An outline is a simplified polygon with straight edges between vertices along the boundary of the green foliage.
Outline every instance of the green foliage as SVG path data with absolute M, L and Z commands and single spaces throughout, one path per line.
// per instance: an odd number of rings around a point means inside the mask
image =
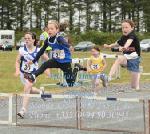
M 14 29 L 14 30 L 18 29 L 22 31 L 27 27 L 30 29 L 37 28 L 41 29 L 47 24 L 48 20 L 52 20 L 54 19 L 59 21 L 59 22 L 67 18 L 70 24 L 69 27 L 71 32 L 78 28 L 79 32 L 82 30 L 86 31 L 95 30 L 100 30 L 104 32 L 113 32 L 111 31 L 117 32 L 120 28 L 120 24 L 123 19 L 130 19 L 136 22 L 137 26 L 136 27 L 136 31 L 141 31 L 150 32 L 150 15 L 149 0 L 79 0 L 52 0 L 0 0 L 0 29 Z
M 71 36 L 71 38 L 73 45 L 75 45 L 80 42 L 83 41 L 90 41 L 96 44 L 97 45 L 103 45 L 105 43 L 109 44 L 114 42 L 120 38 L 122 34 L 118 32 L 113 33 L 105 32 L 93 31 L 89 31 L 87 32 L 75 34 L 72 33 L 70 36 Z M 150 38 L 150 33 L 136 33 L 138 36 L 140 40 L 147 38 Z M 16 34 L 16 41 L 19 41 L 21 38 L 22 37 L 24 36 L 25 30 L 24 32 L 22 31 L 17 31 Z M 32 29 L 31 31 L 36 33 L 37 37 L 39 38 L 39 37 L 42 32 L 41 30 L 37 29 Z
M 109 44 L 114 42 L 120 38 L 122 34 L 118 32 L 113 33 L 103 32 L 94 31 L 90 31 L 88 32 L 83 33 L 76 35 L 72 35 L 72 39 L 74 44 L 76 44 L 81 41 L 90 41 L 96 44 L 97 45 L 103 45 L 105 43 Z M 138 36 L 140 40 L 147 38 L 150 38 L 150 33 L 137 33 L 137 37 Z

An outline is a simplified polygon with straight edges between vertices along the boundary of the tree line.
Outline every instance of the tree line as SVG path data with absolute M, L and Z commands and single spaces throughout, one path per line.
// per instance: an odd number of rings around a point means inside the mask
M 59 21 L 59 22 L 64 19 L 68 20 L 70 25 L 69 26 L 70 31 L 75 31 L 79 32 L 84 31 L 94 30 L 106 32 L 115 32 L 121 29 L 120 24 L 123 19 L 133 19 L 136 23 L 136 31 L 150 32 L 150 7 L 149 9 L 150 1 L 148 0 L 0 0 L 0 29 L 13 29 L 17 30 L 22 31 L 26 28 L 33 29 L 33 28 L 40 29 L 46 25 L 49 20 L 53 19 Z

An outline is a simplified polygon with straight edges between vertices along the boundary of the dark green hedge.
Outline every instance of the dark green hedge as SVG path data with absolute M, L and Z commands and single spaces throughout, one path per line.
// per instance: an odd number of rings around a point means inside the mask
M 116 33 L 118 32 L 114 33 L 107 33 L 95 31 L 88 31 L 90 32 L 83 33 L 76 35 L 72 35 L 72 37 L 74 44 L 76 44 L 81 41 L 90 41 L 96 44 L 97 45 L 103 45 L 105 43 L 109 44 L 114 42 L 120 38 L 122 34 L 123 33 Z M 150 33 L 143 33 L 145 34 L 141 33 L 136 33 L 138 36 L 140 40 L 141 40 L 145 38 L 150 38 Z
M 119 33 L 107 33 L 95 31 L 90 31 L 82 33 L 78 34 L 80 33 L 76 34 L 71 34 L 72 41 L 75 46 L 78 42 L 83 41 L 90 41 L 96 44 L 97 45 L 103 45 L 105 43 L 109 44 L 114 42 L 123 34 Z M 145 38 L 150 38 L 150 33 L 137 33 L 138 36 L 140 40 L 144 39 Z M 23 32 L 17 31 L 16 34 L 16 41 L 20 40 L 21 36 L 22 38 L 25 32 Z M 41 30 L 33 29 L 32 31 L 38 34 L 37 35 L 39 38 L 40 33 L 42 32 Z

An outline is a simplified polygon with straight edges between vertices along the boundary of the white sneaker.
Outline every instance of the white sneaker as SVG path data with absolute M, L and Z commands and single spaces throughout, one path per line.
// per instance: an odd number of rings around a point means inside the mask
M 44 87 L 40 87 L 40 94 L 44 94 L 45 90 Z
M 44 87 L 40 87 L 40 92 L 41 98 L 45 101 L 47 100 L 43 97 L 41 96 L 45 94 L 45 90 Z
M 139 89 L 132 88 L 133 91 L 135 91 L 139 92 L 141 90 Z
M 108 82 L 112 81 L 112 77 L 110 76 L 108 76 Z
M 20 112 L 17 113 L 17 115 L 23 119 L 25 114 L 25 109 L 23 107 L 20 111 Z

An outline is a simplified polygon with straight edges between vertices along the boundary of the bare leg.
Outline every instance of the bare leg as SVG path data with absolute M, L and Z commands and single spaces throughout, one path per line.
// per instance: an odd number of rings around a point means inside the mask
M 44 72 L 47 77 L 49 78 L 51 73 L 50 74 L 50 69 L 46 69 Z M 40 60 L 45 61 L 43 57 L 40 58 L 42 59 Z M 48 55 L 47 54 L 47 56 L 48 56 Z
M 95 86 L 94 91 L 97 95 L 100 87 L 100 79 L 96 79 L 95 82 Z
M 95 79 L 92 79 L 92 92 L 94 92 L 95 84 Z
M 133 88 L 138 90 L 140 87 L 139 88 L 140 82 L 140 73 L 138 72 L 131 72 L 131 88 Z
M 109 75 L 109 77 L 112 77 L 117 71 L 117 70 L 120 65 L 126 65 L 127 63 L 127 59 L 123 56 L 119 56 L 116 60 L 111 68 Z
M 48 78 L 51 76 L 50 69 L 46 69 L 44 72 Z
M 40 94 L 40 90 L 35 87 L 32 87 L 30 93 L 33 94 Z
M 27 81 L 26 82 L 26 83 L 24 87 L 24 94 L 30 94 L 33 84 Z M 22 108 L 26 111 L 28 106 L 29 101 L 29 97 L 28 96 L 24 96 L 23 99 L 23 104 Z

